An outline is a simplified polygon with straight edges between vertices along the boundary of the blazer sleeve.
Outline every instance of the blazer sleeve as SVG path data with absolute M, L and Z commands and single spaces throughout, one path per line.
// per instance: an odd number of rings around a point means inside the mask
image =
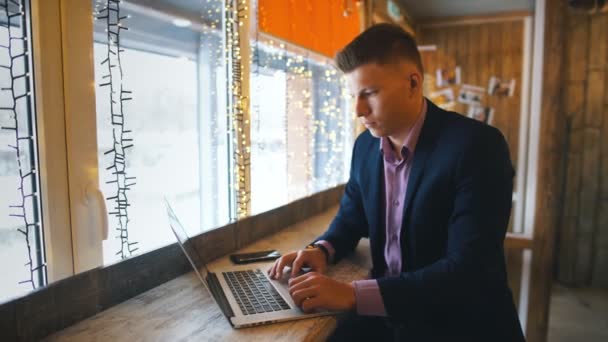
M 505 139 L 497 129 L 489 126 L 478 127 L 474 135 L 464 147 L 454 166 L 453 181 L 454 191 L 450 196 L 454 196 L 452 210 L 448 212 L 449 218 L 447 229 L 448 238 L 445 257 L 425 267 L 409 272 L 403 272 L 399 276 L 380 278 L 378 282 L 388 316 L 401 319 L 428 318 L 441 313 L 448 306 L 461 305 L 465 307 L 483 301 L 481 293 L 496 284 L 504 283 L 500 272 L 496 272 L 504 263 L 503 243 L 510 216 L 514 173 Z M 422 213 L 427 216 L 435 213 Z
M 358 145 L 360 145 L 361 135 L 355 142 L 353 149 L 349 179 L 345 187 L 345 190 L 340 202 L 339 210 L 326 232 L 314 241 L 324 240 L 330 243 L 335 250 L 333 262 L 337 262 L 354 250 L 362 237 L 368 237 L 368 225 L 363 206 L 363 201 L 360 190 L 357 171 L 359 164 L 357 156 Z

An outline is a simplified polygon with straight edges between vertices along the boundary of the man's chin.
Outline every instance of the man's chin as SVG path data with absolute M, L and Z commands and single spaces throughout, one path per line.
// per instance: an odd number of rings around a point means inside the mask
M 381 138 L 382 137 L 386 135 L 381 131 L 373 128 L 368 128 L 368 130 L 373 137 L 377 138 Z

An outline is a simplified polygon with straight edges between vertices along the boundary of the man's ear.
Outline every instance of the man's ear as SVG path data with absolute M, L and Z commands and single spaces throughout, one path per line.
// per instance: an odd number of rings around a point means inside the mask
M 417 73 L 412 73 L 410 76 L 410 86 L 412 90 L 415 90 L 422 86 L 422 81 L 420 77 Z

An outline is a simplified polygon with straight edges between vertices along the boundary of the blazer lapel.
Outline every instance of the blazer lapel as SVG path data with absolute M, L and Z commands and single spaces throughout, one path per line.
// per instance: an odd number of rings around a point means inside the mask
M 384 221 L 385 223 L 384 195 L 384 170 L 383 159 L 377 145 L 375 145 L 370 159 L 369 168 L 370 175 L 366 193 L 370 197 L 363 200 L 370 204 L 369 210 L 370 242 L 372 242 L 372 258 L 374 262 L 374 270 L 371 272 L 382 272 L 385 267 L 384 258 L 383 254 L 385 241 L 385 236 L 384 232 L 385 228 Z M 377 141 L 379 145 L 379 140 L 375 140 Z
M 426 163 L 434 148 L 441 126 L 440 109 L 427 99 L 427 105 L 428 107 L 426 117 L 415 149 L 412 167 L 408 181 L 407 189 L 403 214 L 405 219 L 413 198 L 414 197 L 423 175 Z M 407 222 L 404 218 L 403 223 Z

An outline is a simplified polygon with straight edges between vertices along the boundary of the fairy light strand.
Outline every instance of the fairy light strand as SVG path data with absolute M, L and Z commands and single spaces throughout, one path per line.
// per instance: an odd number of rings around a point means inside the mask
M 287 146 L 285 153 L 290 164 L 288 168 L 287 199 L 292 200 L 303 194 L 293 192 L 304 188 L 307 195 L 345 181 L 345 170 L 349 164 L 344 161 L 349 158 L 350 149 L 344 145 L 351 140 L 354 115 L 346 115 L 351 100 L 346 89 L 345 79 L 327 59 L 307 49 L 296 46 L 259 32 L 260 27 L 264 27 L 267 19 L 266 8 L 258 7 L 255 12 L 258 16 L 255 47 L 252 51 L 253 55 L 253 74 L 259 76 L 262 69 L 278 70 L 286 72 L 286 85 L 285 131 L 283 135 Z M 292 146 L 297 149 L 298 143 L 288 145 L 287 142 L 302 138 L 306 139 L 307 149 L 291 150 Z M 259 127 L 264 126 L 259 113 L 260 107 L 252 107 L 256 120 L 254 124 Z M 263 90 L 258 86 L 253 88 L 252 96 L 263 97 Z M 305 115 L 307 123 L 300 127 L 293 126 L 302 123 L 298 118 Z M 297 175 L 289 174 L 291 171 L 301 173 Z
M 230 62 L 229 75 L 229 97 L 228 116 L 230 124 L 229 131 L 230 142 L 232 147 L 233 171 L 232 189 L 235 195 L 235 209 L 231 214 L 231 221 L 249 216 L 250 190 L 248 184 L 250 161 L 250 143 L 247 138 L 250 124 L 246 117 L 249 98 L 243 88 L 244 81 L 241 48 L 240 26 L 247 22 L 248 7 L 246 0 L 230 0 L 226 6 L 226 21 L 225 25 L 227 38 L 227 45 L 226 50 L 227 58 Z
M 1 16 L 6 18 L 6 23 L 1 24 L 8 32 L 8 45 L 0 45 L 0 49 L 4 49 L 9 57 L 9 65 L 0 65 L 1 69 L 8 70 L 10 74 L 10 86 L 2 87 L 0 91 L 7 93 L 12 103 L 7 106 L 2 104 L 0 110 L 8 112 L 12 120 L 12 126 L 2 126 L 1 129 L 14 132 L 14 145 L 8 145 L 15 152 L 18 166 L 19 184 L 17 189 L 20 195 L 21 203 L 14 205 L 9 205 L 10 212 L 9 216 L 18 218 L 23 222 L 17 230 L 24 236 L 27 252 L 27 262 L 23 265 L 29 270 L 29 279 L 19 281 L 19 284 L 30 284 L 33 289 L 46 285 L 46 266 L 41 235 L 36 233 L 41 227 L 38 211 L 39 203 L 35 138 L 35 129 L 32 124 L 31 81 L 28 59 L 30 55 L 28 48 L 28 40 L 25 35 L 27 23 L 23 0 L 3 0 L 0 4 L 0 10 Z M 27 123 L 27 135 L 22 135 L 18 118 L 22 116 L 29 116 Z M 18 80 L 24 83 L 23 92 L 19 94 L 16 89 Z M 22 113 L 17 107 L 19 101 L 25 101 L 25 109 Z M 18 28 L 22 30 L 22 37 L 15 36 L 12 31 Z M 12 14 L 9 8 L 11 4 L 18 7 L 18 11 Z M 20 22 L 18 27 L 11 27 L 11 20 Z M 23 71 L 18 71 L 18 61 L 22 61 Z M 24 51 L 15 55 L 15 50 L 20 48 Z M 33 232 L 35 236 L 35 242 L 30 239 Z M 32 242 L 36 243 L 36 250 L 33 251 Z M 33 205 L 26 205 L 29 199 Z M 36 261 L 31 254 L 36 253 Z M 27 190 L 28 184 L 31 189 Z M 38 281 L 34 281 L 37 276 Z
M 103 154 L 111 156 L 112 164 L 105 169 L 110 172 L 110 179 L 105 184 L 115 184 L 116 191 L 115 195 L 107 197 L 106 201 L 113 202 L 113 210 L 108 214 L 115 217 L 117 225 L 115 229 L 118 234 L 116 238 L 120 240 L 120 250 L 115 254 L 124 259 L 130 256 L 139 249 L 136 242 L 132 242 L 129 237 L 129 208 L 131 204 L 128 197 L 128 193 L 136 183 L 136 177 L 130 176 L 127 171 L 127 152 L 134 146 L 133 139 L 129 137 L 132 131 L 125 128 L 125 112 L 124 107 L 125 103 L 132 100 L 132 92 L 125 89 L 123 80 L 124 74 L 121 57 L 124 50 L 121 46 L 121 32 L 129 30 L 122 22 L 129 17 L 121 14 L 121 0 L 105 0 L 105 4 L 97 12 L 96 19 L 105 21 L 107 39 L 106 44 L 107 57 L 101 62 L 102 66 L 107 68 L 107 72 L 102 78 L 102 82 L 98 86 L 109 88 L 110 114 L 112 127 L 113 147 Z

